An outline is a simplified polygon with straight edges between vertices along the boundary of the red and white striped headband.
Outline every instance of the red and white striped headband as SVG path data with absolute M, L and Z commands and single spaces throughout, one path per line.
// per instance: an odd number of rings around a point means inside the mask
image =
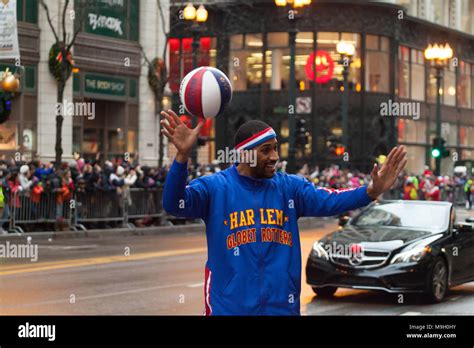
M 248 150 L 257 146 L 258 145 L 263 143 L 269 140 L 269 139 L 276 138 L 276 134 L 273 128 L 269 127 L 254 135 L 243 141 L 235 146 L 235 150 L 237 151 L 244 150 Z

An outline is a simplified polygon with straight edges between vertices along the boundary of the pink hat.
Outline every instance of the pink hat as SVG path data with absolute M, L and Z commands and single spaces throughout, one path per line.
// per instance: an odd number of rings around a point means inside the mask
M 82 158 L 81 158 L 76 161 L 77 165 L 77 169 L 81 172 L 82 172 L 85 162 L 86 161 Z

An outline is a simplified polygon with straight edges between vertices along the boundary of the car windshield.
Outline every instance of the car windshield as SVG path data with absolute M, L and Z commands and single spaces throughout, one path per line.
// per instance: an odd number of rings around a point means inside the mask
M 356 226 L 381 226 L 400 227 L 414 229 L 420 229 L 435 232 L 445 231 L 449 225 L 449 219 L 450 209 L 449 205 L 429 204 L 420 204 L 404 202 L 394 202 L 378 204 L 362 212 L 360 215 L 356 216 L 352 224 Z

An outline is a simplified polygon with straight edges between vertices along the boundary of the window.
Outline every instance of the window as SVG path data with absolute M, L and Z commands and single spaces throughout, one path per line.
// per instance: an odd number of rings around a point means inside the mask
M 83 135 L 82 146 L 82 152 L 89 154 L 95 154 L 98 152 L 104 152 L 103 145 L 103 130 L 97 129 L 87 128 L 89 129 L 84 129 Z
M 26 22 L 34 24 L 38 24 L 38 5 L 39 1 L 37 0 L 17 0 L 17 20 L 19 21 Z
M 267 33 L 267 39 L 266 64 L 266 77 L 270 84 L 270 90 L 280 90 L 287 87 L 290 73 L 289 68 L 289 62 L 288 58 L 284 66 L 284 57 L 289 57 L 290 52 L 288 46 L 288 33 Z
M 412 16 L 416 16 L 417 14 L 417 9 L 418 1 L 416 0 L 397 0 L 396 3 L 402 6 L 407 10 L 408 14 Z
M 472 64 L 471 67 L 471 72 L 472 76 L 471 81 L 471 106 L 474 110 L 474 64 Z
M 124 131 L 122 128 L 118 128 L 113 130 L 109 130 L 107 135 L 108 147 L 108 151 L 109 155 L 114 154 L 121 154 L 125 152 L 125 144 Z
M 436 23 L 442 25 L 448 25 L 448 18 L 447 13 L 450 11 L 447 11 L 448 0 L 431 0 L 432 10 L 432 20 Z
M 262 82 L 263 58 L 262 46 L 263 48 L 262 34 L 252 34 L 240 35 L 231 36 L 231 41 L 229 65 L 229 74 L 235 91 L 241 91 L 249 89 L 255 89 L 260 87 Z
M 455 68 L 451 61 L 448 67 L 444 69 L 444 77 L 443 82 L 444 88 L 443 86 L 444 103 L 445 105 L 456 106 L 456 77 Z
M 399 49 L 399 60 L 398 83 L 398 93 L 400 97 L 405 98 L 409 98 L 410 96 L 409 86 L 410 80 L 410 50 L 408 47 L 400 46 Z
M 446 138 L 446 145 L 449 146 L 457 146 L 458 130 L 457 125 L 452 123 L 445 122 L 443 123 L 442 124 L 441 131 L 441 135 L 445 140 Z
M 474 147 L 474 127 L 466 126 L 461 126 L 459 129 L 459 142 L 460 146 L 467 146 Z
M 419 50 L 411 49 L 411 83 L 410 81 L 411 88 L 411 99 L 416 100 L 425 101 L 425 63 L 423 53 L 423 51 Z
M 288 88 L 290 73 L 290 58 L 289 39 L 287 33 L 267 33 L 267 39 L 266 64 L 266 76 L 272 90 L 279 90 Z M 295 63 L 295 71 L 296 87 L 301 90 L 308 89 L 310 80 L 306 71 L 306 66 L 309 58 L 313 50 L 313 42 L 314 40 L 312 32 L 300 32 L 296 34 L 295 44 L 296 48 Z
M 432 65 L 429 67 L 427 79 L 427 102 L 434 103 L 436 103 L 437 92 L 436 89 L 437 84 L 436 75 L 436 69 Z M 443 96 L 441 94 L 441 101 Z
M 295 69 L 296 82 L 298 90 L 304 90 L 310 88 L 310 80 L 306 71 L 306 66 L 313 50 L 314 37 L 312 32 L 298 32 L 296 38 L 296 46 Z
M 355 48 L 355 52 L 351 59 L 352 61 L 349 66 L 348 84 L 349 90 L 353 90 L 360 91 L 361 86 L 360 79 L 361 58 L 360 49 L 360 35 L 352 33 L 319 32 L 317 38 L 317 53 L 315 57 L 316 82 L 318 89 L 327 89 L 333 91 L 340 90 L 343 84 L 343 64 L 341 55 L 337 51 L 337 45 L 339 41 L 344 41 L 352 44 Z M 312 70 L 313 66 L 307 66 Z
M 81 126 L 78 126 L 74 125 L 73 128 L 73 152 L 80 153 L 81 153 L 81 140 L 82 130 Z
M 415 174 L 422 173 L 425 168 L 425 154 L 426 150 L 424 146 L 409 145 L 406 146 L 407 154 L 407 159 L 406 172 L 410 174 Z
M 473 24 L 474 22 L 472 17 L 474 16 L 474 4 L 472 1 L 468 1 L 464 0 L 465 1 L 461 1 L 461 30 L 462 30 L 470 34 L 474 34 Z
M 366 91 L 373 92 L 378 92 L 389 93 L 389 42 L 388 38 L 374 35 L 366 35 Z
M 455 106 L 456 104 L 456 79 L 455 68 L 452 62 L 450 62 L 448 67 L 445 67 L 442 72 L 440 93 L 441 95 L 441 103 L 446 105 Z M 434 62 L 430 62 L 427 91 L 427 101 L 431 103 L 436 103 L 437 92 L 436 89 L 437 83 L 436 76 L 437 72 L 434 66 Z
M 193 68 L 192 38 L 170 38 L 168 43 L 169 45 L 169 59 L 170 63 L 169 72 L 169 79 L 170 89 L 174 92 L 178 92 L 181 81 L 187 73 L 194 69 Z M 197 54 L 197 58 L 198 66 L 209 66 L 216 67 L 216 37 L 202 37 L 200 40 L 200 45 Z
M 403 142 L 414 143 L 426 143 L 426 123 L 422 121 L 416 120 L 402 119 L 398 119 L 398 142 L 405 143 Z
M 36 150 L 36 131 L 35 124 L 25 124 L 22 131 L 23 132 L 23 136 L 22 141 L 20 148 L 22 152 L 28 152 L 30 153 Z
M 11 122 L 7 122 L 0 125 L 0 150 L 5 151 L 9 150 L 13 151 L 17 150 L 18 136 L 18 124 Z
M 459 80 L 457 85 L 458 91 L 457 89 L 458 105 L 459 107 L 463 107 L 470 108 L 471 106 L 471 64 L 465 62 L 460 60 L 459 65 Z

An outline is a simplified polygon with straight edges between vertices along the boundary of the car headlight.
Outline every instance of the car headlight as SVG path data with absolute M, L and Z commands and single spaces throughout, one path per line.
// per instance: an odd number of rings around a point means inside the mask
M 323 246 L 324 244 L 320 242 L 315 242 L 313 245 L 313 250 L 312 248 L 313 255 L 319 258 L 326 259 L 324 260 L 329 260 L 329 256 L 327 252 L 324 248 Z
M 406 251 L 400 253 L 396 255 L 395 256 L 390 263 L 392 264 L 399 263 L 408 263 L 417 262 L 421 260 L 427 253 L 431 252 L 431 248 L 429 246 L 425 246 L 423 247 L 419 247 Z

